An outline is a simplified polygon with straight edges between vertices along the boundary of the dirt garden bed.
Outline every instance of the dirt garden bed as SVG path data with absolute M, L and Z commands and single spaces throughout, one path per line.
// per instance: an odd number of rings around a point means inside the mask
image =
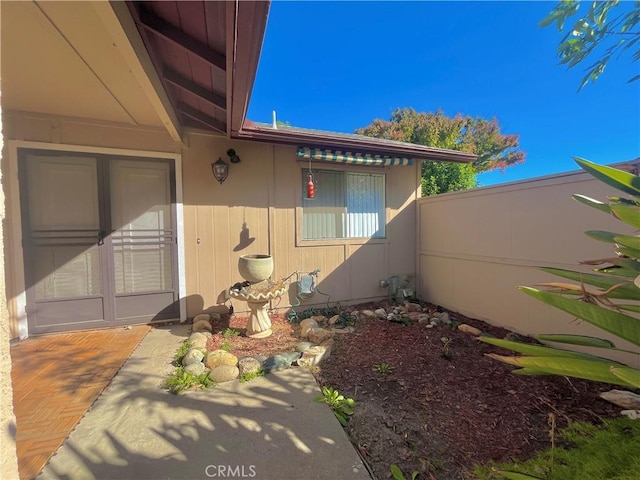
M 550 445 L 550 415 L 554 416 L 558 429 L 578 419 L 596 422 L 603 418 L 616 416 L 619 409 L 600 399 L 597 394 L 611 388 L 607 385 L 560 377 L 513 375 L 512 368 L 486 357 L 486 353 L 505 353 L 499 348 L 480 342 L 474 337 L 455 328 L 458 323 L 466 323 L 499 338 L 509 335 L 509 331 L 449 311 L 452 326 L 440 325 L 428 329 L 416 322 L 404 324 L 377 318 L 360 318 L 353 333 L 336 336 L 331 357 L 313 372 L 320 385 L 336 388 L 344 395 L 356 399 L 357 405 L 346 430 L 353 443 L 378 479 L 392 478 L 389 465 L 397 465 L 409 478 L 412 471 L 420 471 L 419 479 L 473 479 L 473 466 L 490 462 L 529 458 L 536 452 Z M 298 341 L 297 326 L 290 324 L 283 315 L 272 315 L 273 336 L 258 341 L 240 336 L 230 338 L 217 334 L 209 341 L 213 346 L 231 340 L 234 353 L 239 356 L 266 355 L 293 349 Z M 243 327 L 247 319 L 235 317 L 230 320 L 214 321 L 213 332 Z M 348 308 L 358 310 L 384 308 L 391 305 L 380 303 Z M 424 305 L 427 309 L 435 311 L 435 306 Z

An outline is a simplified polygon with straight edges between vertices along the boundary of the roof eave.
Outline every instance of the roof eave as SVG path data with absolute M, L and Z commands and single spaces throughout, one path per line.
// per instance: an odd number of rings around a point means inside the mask
M 227 29 L 227 57 L 228 61 L 227 76 L 227 136 L 232 137 L 243 128 L 256 75 L 265 33 L 270 5 L 270 1 L 241 1 L 228 2 L 227 13 L 227 24 L 234 27 Z M 243 62 L 238 62 L 237 58 L 242 58 Z
M 335 149 L 351 149 L 365 153 L 394 156 L 409 157 L 418 160 L 425 160 L 464 163 L 472 163 L 477 159 L 477 155 L 459 151 L 448 150 L 407 143 L 389 144 L 382 143 L 374 137 L 357 137 L 351 138 L 327 133 L 291 131 L 250 127 L 246 125 L 232 136 L 237 139 L 269 142 L 279 144 Z

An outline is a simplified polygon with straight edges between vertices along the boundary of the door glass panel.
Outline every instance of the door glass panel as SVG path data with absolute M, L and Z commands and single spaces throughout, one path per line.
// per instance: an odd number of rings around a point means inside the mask
M 97 242 L 98 233 L 100 229 L 97 162 L 95 158 L 29 154 L 26 160 L 28 183 L 27 191 L 30 229 L 29 233 L 33 254 L 31 260 L 35 301 L 102 294 L 102 269 Z
M 172 290 L 172 273 L 171 246 L 162 244 L 148 245 L 132 243 L 126 245 L 114 246 L 114 260 L 115 286 L 117 294 L 168 290 Z
M 113 160 L 110 165 L 111 191 L 111 217 L 113 232 L 111 237 L 113 245 L 115 286 L 117 294 L 134 293 L 168 290 L 172 289 L 172 279 L 173 232 L 171 220 L 171 176 L 169 164 L 165 162 L 153 162 L 122 160 Z
M 95 158 L 51 156 L 29 155 L 27 162 L 29 183 L 29 216 L 32 230 L 99 230 L 99 217 L 97 167 Z
M 77 297 L 100 294 L 102 290 L 101 267 L 99 257 L 98 247 L 94 245 L 90 247 L 84 246 L 39 246 L 34 248 L 34 268 L 36 277 L 35 292 L 36 301 L 60 298 Z

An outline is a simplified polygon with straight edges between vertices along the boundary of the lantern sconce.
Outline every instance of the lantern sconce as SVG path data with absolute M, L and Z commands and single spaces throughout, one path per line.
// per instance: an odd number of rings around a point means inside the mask
M 211 164 L 212 171 L 214 176 L 217 181 L 221 184 L 225 181 L 228 176 L 229 170 L 229 165 L 220 158 L 217 161 Z
M 217 181 L 221 184 L 227 179 L 229 171 L 229 165 L 220 158 L 217 161 L 211 164 L 213 174 Z M 231 163 L 240 163 L 241 159 L 236 153 L 234 149 L 228 149 L 226 153 Z

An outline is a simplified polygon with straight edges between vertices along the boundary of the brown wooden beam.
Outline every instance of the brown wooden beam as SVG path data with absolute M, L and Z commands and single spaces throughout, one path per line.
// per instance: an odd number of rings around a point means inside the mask
M 192 94 L 225 111 L 226 111 L 226 98 L 222 96 L 210 91 L 196 83 L 182 76 L 173 70 L 167 67 L 163 68 L 163 78 L 168 82 L 183 90 L 184 90 Z
M 213 129 L 222 133 L 226 133 L 226 124 L 194 108 L 187 105 L 180 101 L 177 106 L 177 110 L 181 113 Z
M 139 14 L 141 25 L 146 29 L 161 36 L 182 48 L 198 56 L 219 69 L 226 72 L 226 59 L 225 55 L 218 52 L 184 33 L 185 32 L 169 23 L 148 10 L 140 7 Z

